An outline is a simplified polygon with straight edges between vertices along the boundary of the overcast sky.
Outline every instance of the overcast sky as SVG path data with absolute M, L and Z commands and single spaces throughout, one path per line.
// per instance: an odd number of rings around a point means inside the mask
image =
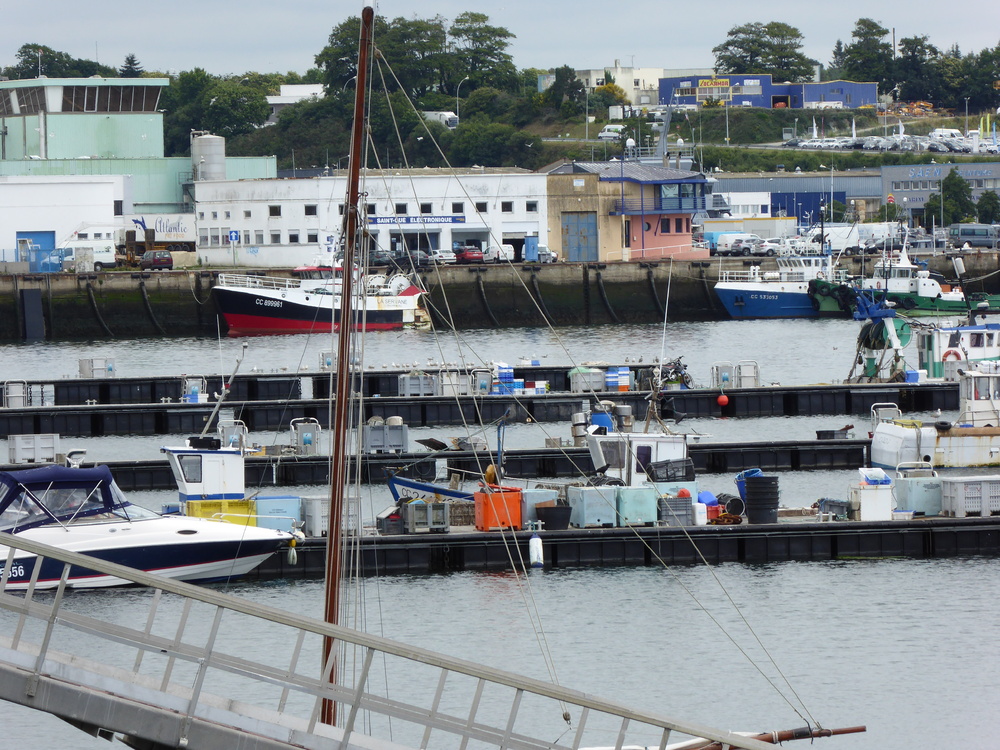
M 449 22 L 463 11 L 486 12 L 492 24 L 508 28 L 516 37 L 509 48 L 517 68 L 548 68 L 567 64 L 576 69 L 611 67 L 617 59 L 624 66 L 678 68 L 713 66 L 712 48 L 725 40 L 727 30 L 742 23 L 780 21 L 798 28 L 804 37 L 804 53 L 827 65 L 837 38 L 848 44 L 856 20 L 871 17 L 900 38 L 924 34 L 942 51 L 957 43 L 964 54 L 1000 44 L 1000 13 L 992 1 L 973 13 L 947 10 L 930 3 L 895 0 L 878 3 L 856 0 L 819 3 L 784 0 L 758 4 L 726 0 L 710 3 L 635 0 L 621 4 L 608 0 L 549 1 L 501 0 L 482 11 L 483 4 L 459 0 L 424 0 L 420 3 L 386 0 L 375 7 L 381 16 L 431 18 L 439 14 Z M 78 58 L 92 59 L 119 68 L 127 54 L 134 53 L 145 70 L 175 72 L 201 67 L 214 74 L 237 74 L 245 72 L 304 72 L 314 65 L 314 57 L 325 45 L 332 28 L 361 10 L 361 2 L 338 0 L 206 2 L 175 0 L 156 5 L 115 0 L 52 0 L 43 3 L 5 2 L 0 30 L 0 66 L 14 64 L 16 51 L 25 43 L 39 43 Z M 992 23 L 985 16 L 996 13 Z

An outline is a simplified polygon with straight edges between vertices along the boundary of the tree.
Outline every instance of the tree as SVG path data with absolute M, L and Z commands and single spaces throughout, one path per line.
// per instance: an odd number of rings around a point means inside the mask
M 733 27 L 727 34 L 727 41 L 713 48 L 716 60 L 716 68 L 722 73 L 747 74 L 770 74 L 775 81 L 801 81 L 811 79 L 813 62 L 801 52 L 803 38 L 799 30 L 785 23 L 773 22 L 766 24 L 755 22 Z
M 128 53 L 122 66 L 118 72 L 120 77 L 125 78 L 140 78 L 144 72 L 137 59 L 136 54 Z
M 976 208 L 979 222 L 993 224 L 1000 223 L 1000 198 L 996 192 L 992 190 L 988 190 L 982 194 L 976 204 Z
M 895 84 L 892 80 L 893 52 L 891 45 L 885 40 L 889 30 L 867 17 L 858 20 L 852 33 L 853 41 L 844 48 L 844 59 L 843 70 L 845 78 L 857 81 L 874 81 L 879 83 L 879 90 L 884 93 L 894 88 Z
M 576 76 L 575 70 L 567 64 L 554 70 L 554 81 L 543 94 L 545 105 L 554 109 L 560 109 L 564 101 L 568 101 L 583 105 L 586 97 L 586 93 L 582 82 Z
M 843 70 L 845 63 L 845 49 L 842 41 L 838 39 L 835 44 L 831 57 L 831 61 L 823 77 L 824 80 L 837 80 L 843 78 Z
M 397 18 L 391 21 L 382 37 L 378 39 L 378 47 L 392 72 L 386 72 L 386 88 L 391 91 L 399 89 L 407 93 L 411 98 L 418 99 L 433 90 L 454 90 L 454 83 L 450 81 L 455 75 L 446 53 L 447 35 L 444 19 L 439 16 L 429 20 Z
M 933 45 L 929 43 L 927 36 L 914 36 L 900 40 L 898 57 L 895 63 L 895 77 L 900 83 L 900 98 L 904 100 L 928 100 L 937 101 L 941 92 L 941 75 L 939 67 L 940 51 Z
M 950 224 L 973 220 L 976 215 L 977 207 L 971 196 L 972 190 L 968 182 L 961 176 L 956 168 L 952 168 L 942 181 L 942 191 L 931 195 L 926 202 L 924 208 L 924 215 L 925 227 L 940 222 L 940 226 L 949 226 Z M 944 207 L 942 213 L 941 194 L 944 194 Z
M 43 45 L 35 44 L 24 44 L 17 52 L 15 65 L 3 69 L 1 73 L 11 79 L 27 79 L 36 78 L 40 73 L 51 78 L 82 78 L 96 75 L 104 77 L 115 77 L 118 72 L 114 69 L 89 60 L 74 58 L 67 53 L 59 52 Z
M 358 41 L 360 37 L 361 25 L 360 16 L 351 16 L 332 30 L 326 47 L 315 56 L 315 65 L 323 71 L 323 83 L 328 94 L 341 90 L 357 76 Z M 376 15 L 373 21 L 373 33 L 376 39 L 380 39 L 387 31 L 388 25 L 384 17 Z
M 239 82 L 224 79 L 207 88 L 201 96 L 207 101 L 202 105 L 202 115 L 199 129 L 207 130 L 214 134 L 228 138 L 251 131 L 265 122 L 270 112 L 266 99 L 262 94 Z
M 489 17 L 485 14 L 473 12 L 465 12 L 456 17 L 448 33 L 453 41 L 454 53 L 464 66 L 457 66 L 457 70 L 468 76 L 478 85 L 491 86 L 502 90 L 515 91 L 517 84 L 517 72 L 512 58 L 508 52 L 509 40 L 516 37 L 506 28 L 489 25 Z

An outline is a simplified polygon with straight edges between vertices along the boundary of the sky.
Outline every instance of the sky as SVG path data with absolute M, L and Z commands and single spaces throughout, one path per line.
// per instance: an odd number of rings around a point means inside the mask
M 1000 27 L 978 14 L 978 23 L 966 14 L 946 12 L 924 0 L 891 0 L 875 4 L 867 0 L 820 3 L 780 0 L 760 4 L 720 0 L 706 6 L 693 2 L 634 0 L 621 6 L 607 0 L 581 0 L 541 3 L 525 0 L 500 0 L 487 8 L 467 0 L 424 0 L 418 4 L 401 0 L 386 0 L 375 5 L 379 14 L 388 17 L 444 18 L 449 22 L 464 11 L 485 12 L 493 25 L 505 27 L 515 35 L 509 50 L 518 68 L 550 68 L 568 64 L 575 69 L 612 67 L 616 60 L 628 67 L 686 68 L 713 67 L 712 48 L 723 42 L 729 29 L 744 23 L 780 21 L 798 28 L 804 38 L 804 53 L 826 64 L 838 38 L 848 44 L 856 20 L 866 16 L 895 32 L 896 39 L 923 34 L 942 51 L 957 43 L 963 53 L 974 52 L 1000 44 Z M 39 6 L 28 2 L 7 2 L 0 28 L 0 67 L 14 64 L 16 51 L 25 43 L 38 43 L 75 57 L 95 60 L 117 69 L 129 53 L 135 54 L 144 70 L 174 73 L 200 67 L 214 74 L 306 72 L 328 40 L 331 29 L 352 15 L 360 15 L 361 2 L 338 0 L 294 0 L 286 3 L 258 0 L 221 3 L 178 0 L 156 5 L 118 0 L 50 0 Z

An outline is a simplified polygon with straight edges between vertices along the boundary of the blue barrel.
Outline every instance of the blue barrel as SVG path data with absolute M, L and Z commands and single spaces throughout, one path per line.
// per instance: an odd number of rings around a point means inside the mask
M 740 498 L 745 501 L 746 499 L 746 479 L 750 477 L 758 477 L 763 475 L 763 471 L 758 468 L 751 468 L 753 469 L 748 469 L 736 475 L 735 480 L 738 490 Z

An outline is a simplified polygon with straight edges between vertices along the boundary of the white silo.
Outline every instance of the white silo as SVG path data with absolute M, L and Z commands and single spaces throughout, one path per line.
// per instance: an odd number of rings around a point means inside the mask
M 192 133 L 191 146 L 191 154 L 194 179 L 199 181 L 204 180 L 226 180 L 225 147 L 225 138 L 207 133 Z

